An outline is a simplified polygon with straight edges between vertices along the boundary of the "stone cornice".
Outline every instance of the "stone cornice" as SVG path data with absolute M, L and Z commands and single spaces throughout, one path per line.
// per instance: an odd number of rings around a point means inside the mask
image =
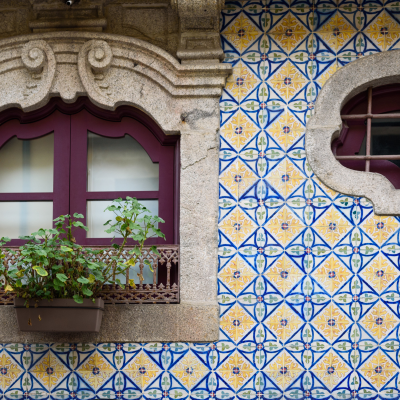
M 219 123 L 218 110 L 213 108 L 212 112 L 208 109 L 211 103 L 217 102 L 231 69 L 230 64 L 196 64 L 182 65 L 173 57 L 161 49 L 142 40 L 109 34 L 82 32 L 53 32 L 44 34 L 21 36 L 0 41 L 0 87 L 7 88 L 0 99 L 0 110 L 17 105 L 25 111 L 36 109 L 46 104 L 50 96 L 59 95 L 67 102 L 72 102 L 84 91 L 95 104 L 110 110 L 128 102 L 149 113 L 166 132 L 176 132 L 187 128 L 188 118 L 184 122 L 182 115 L 189 115 L 193 110 L 193 104 L 199 107 L 198 101 L 202 99 L 201 109 L 203 115 L 213 119 L 213 126 L 218 127 Z M 167 112 L 165 107 L 174 105 L 175 113 Z

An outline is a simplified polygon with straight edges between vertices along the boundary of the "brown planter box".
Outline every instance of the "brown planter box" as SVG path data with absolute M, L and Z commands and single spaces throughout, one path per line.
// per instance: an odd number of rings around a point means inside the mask
M 101 324 L 104 307 L 104 302 L 102 298 L 97 298 L 94 303 L 91 299 L 84 299 L 83 304 L 78 304 L 72 299 L 39 300 L 35 309 L 35 301 L 30 301 L 30 308 L 24 307 L 25 299 L 19 298 L 15 298 L 14 305 L 20 330 L 26 332 L 99 332 Z

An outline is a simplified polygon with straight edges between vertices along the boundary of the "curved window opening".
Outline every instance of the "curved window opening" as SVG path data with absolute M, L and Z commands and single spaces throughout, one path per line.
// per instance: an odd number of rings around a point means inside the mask
M 0 125 L 0 236 L 10 236 L 12 247 L 24 243 L 19 237 L 31 234 L 41 228 L 51 228 L 53 219 L 63 214 L 79 213 L 85 215 L 83 223 L 89 227 L 89 233 L 76 231 L 76 239 L 79 244 L 90 246 L 109 246 L 112 235 L 106 233 L 103 223 L 112 218 L 104 211 L 114 198 L 135 197 L 153 213 L 166 221 L 160 227 L 166 236 L 165 242 L 161 237 L 146 240 L 147 245 L 178 244 L 177 188 L 179 165 L 178 137 L 165 135 L 149 118 L 138 110 L 125 106 L 112 112 L 99 109 L 87 100 L 80 99 L 75 107 L 54 99 L 48 106 L 36 112 L 23 114 L 24 124 L 18 121 L 13 110 L 4 111 L 1 119 L 6 121 Z M 7 121 L 7 113 L 13 116 Z
M 338 161 L 347 168 L 359 171 L 374 172 L 384 175 L 396 188 L 400 190 L 400 85 L 391 85 L 377 88 L 370 88 L 349 101 L 342 109 L 343 128 L 339 137 L 332 144 L 332 150 Z

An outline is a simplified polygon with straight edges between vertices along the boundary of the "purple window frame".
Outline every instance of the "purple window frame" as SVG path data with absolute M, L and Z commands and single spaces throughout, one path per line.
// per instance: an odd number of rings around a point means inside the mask
M 54 180 L 52 193 L 0 193 L 0 201 L 53 201 L 53 217 L 75 212 L 84 214 L 86 224 L 86 201 L 91 200 L 107 200 L 127 196 L 136 197 L 140 200 L 159 199 L 159 215 L 166 223 L 159 226 L 166 235 L 166 241 L 160 238 L 148 239 L 145 244 L 179 244 L 179 236 L 179 135 L 166 135 L 151 118 L 139 110 L 129 106 L 122 106 L 113 111 L 109 111 L 98 108 L 86 98 L 79 98 L 74 104 L 67 104 L 57 97 L 40 110 L 24 113 L 18 109 L 10 109 L 0 113 L 0 148 L 13 137 L 20 139 L 35 139 L 54 132 Z M 87 192 L 87 131 L 109 138 L 120 138 L 126 135 L 130 135 L 141 144 L 153 162 L 159 162 L 159 191 Z M 110 245 L 110 238 L 87 238 L 84 232 L 76 231 L 77 242 L 82 245 Z M 16 246 L 23 244 L 23 240 L 13 239 L 9 245 Z M 116 243 L 121 241 L 116 239 Z
M 341 114 L 343 117 L 343 127 L 339 137 L 332 142 L 332 151 L 342 165 L 350 169 L 361 171 L 366 171 L 366 161 L 359 159 L 341 159 L 340 157 L 354 157 L 355 153 L 358 153 L 362 145 L 364 138 L 367 133 L 367 126 L 365 123 L 366 118 L 359 118 L 357 116 L 385 114 L 400 110 L 400 84 L 392 84 L 371 89 L 370 102 L 368 100 L 368 91 L 363 92 L 348 101 L 341 110 Z M 400 189 L 400 168 L 389 161 L 385 160 L 371 159 L 369 162 L 369 171 L 379 173 L 384 176 L 398 189 Z M 382 118 L 386 117 L 382 115 Z

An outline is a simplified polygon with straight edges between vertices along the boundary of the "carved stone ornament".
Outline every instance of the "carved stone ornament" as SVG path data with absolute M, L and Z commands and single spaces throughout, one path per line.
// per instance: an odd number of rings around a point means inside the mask
M 0 41 L 0 111 L 17 106 L 24 111 L 36 110 L 47 104 L 51 97 L 61 97 L 65 103 L 74 103 L 79 96 L 87 96 L 95 105 L 113 111 L 120 105 L 129 105 L 143 110 L 168 134 L 180 134 L 181 167 L 180 172 L 180 304 L 106 306 L 106 314 L 113 318 L 97 336 L 66 336 L 55 338 L 35 336 L 18 331 L 13 321 L 14 311 L 12 306 L 0 306 L 0 321 L 3 327 L 1 342 L 42 342 L 63 341 L 67 342 L 92 341 L 120 342 L 183 341 L 218 341 L 219 329 L 219 309 L 217 299 L 218 191 L 219 117 L 219 100 L 228 75 L 232 69 L 230 65 L 216 63 L 182 65 L 172 56 L 160 48 L 141 40 L 117 35 L 74 31 L 70 32 L 55 32 L 16 37 Z M 126 336 L 120 337 L 111 322 L 118 320 L 133 327 L 138 317 L 142 317 L 140 330 L 131 329 Z
M 0 87 L 2 95 L 0 98 L 0 109 L 6 108 L 7 105 L 18 99 L 16 103 L 26 110 L 31 110 L 33 104 L 40 101 L 49 93 L 54 77 L 56 69 L 56 62 L 54 53 L 51 47 L 43 40 L 25 40 L 20 51 L 20 57 L 13 57 L 11 53 L 1 61 L 3 65 L 0 72 L 2 78 Z
M 171 6 L 178 11 L 180 19 L 180 36 L 177 54 L 178 58 L 185 62 L 193 62 L 193 60 L 213 61 L 217 62 L 225 57 L 221 46 L 219 30 L 219 25 L 220 13 L 226 0 L 171 0 Z
M 318 96 L 315 107 L 315 113 L 308 123 L 306 133 L 306 143 L 305 147 L 308 161 L 315 175 L 327 186 L 341 193 L 349 195 L 366 197 L 372 201 L 376 215 L 400 215 L 400 189 L 396 189 L 386 177 L 377 173 L 356 171 L 345 167 L 336 160 L 331 148 L 332 141 L 338 137 L 342 128 L 342 120 L 340 114 L 341 108 L 350 99 L 371 87 L 375 87 L 400 82 L 400 51 L 390 51 L 364 57 L 349 64 L 339 70 L 328 79 Z

